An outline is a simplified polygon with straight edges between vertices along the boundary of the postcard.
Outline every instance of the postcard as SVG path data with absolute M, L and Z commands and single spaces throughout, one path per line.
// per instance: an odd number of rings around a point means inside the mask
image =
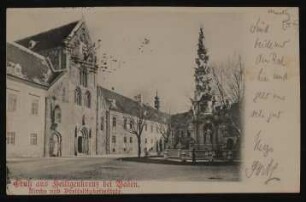
M 8 8 L 7 13 L 6 73 L 6 178 L 8 195 L 85 195 L 161 193 L 298 193 L 300 189 L 300 125 L 299 28 L 298 7 L 272 7 L 223 7 L 89 7 L 69 8 Z

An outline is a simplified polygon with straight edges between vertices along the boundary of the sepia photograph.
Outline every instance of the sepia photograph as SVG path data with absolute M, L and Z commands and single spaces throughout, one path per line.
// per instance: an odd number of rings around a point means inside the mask
M 289 119 L 298 124 L 299 115 L 293 109 L 286 117 L 286 109 L 290 103 L 299 102 L 298 91 L 290 91 L 290 85 L 299 86 L 290 80 L 298 69 L 298 63 L 291 63 L 286 55 L 297 53 L 294 57 L 298 57 L 298 36 L 291 34 L 293 39 L 278 39 L 280 33 L 273 27 L 298 34 L 298 20 L 294 8 L 283 11 L 265 8 L 249 10 L 228 8 L 115 8 L 92 7 L 88 8 L 13 8 L 7 10 L 6 75 L 6 148 L 7 194 L 103 194 L 171 192 L 176 186 L 161 191 L 157 184 L 177 183 L 192 188 L 198 183 L 203 183 L 207 186 L 215 185 L 209 189 L 199 186 L 191 192 L 215 192 L 232 190 L 227 183 L 243 186 L 246 179 L 261 179 L 265 185 L 284 183 L 280 174 L 284 168 L 276 151 L 280 148 L 271 144 L 277 137 L 262 138 L 272 129 L 281 130 L 281 126 L 291 131 L 295 138 L 287 142 L 293 154 L 299 145 L 294 141 L 299 138 L 298 127 L 292 123 L 292 129 L 281 124 Z M 275 19 L 288 14 L 291 18 L 282 24 Z M 275 41 L 259 38 L 270 34 Z M 295 93 L 292 100 L 286 97 L 289 91 Z M 296 67 L 287 74 L 286 67 L 290 65 Z M 270 105 L 255 105 L 269 99 Z M 295 156 L 293 165 L 298 165 L 299 154 Z M 178 192 L 190 192 L 189 188 L 180 188 Z M 258 17 L 251 16 L 261 12 L 265 13 Z M 264 159 L 251 159 L 257 155 Z M 216 183 L 221 183 L 219 191 Z M 297 178 L 293 177 L 295 186 Z

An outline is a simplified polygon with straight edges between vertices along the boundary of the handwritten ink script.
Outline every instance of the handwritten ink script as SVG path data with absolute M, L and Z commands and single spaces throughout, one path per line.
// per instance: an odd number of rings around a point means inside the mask
M 293 18 L 288 9 L 268 9 L 266 13 L 257 16 L 251 23 L 249 27 L 249 32 L 253 40 L 251 46 L 255 53 L 251 59 L 252 67 L 255 71 L 255 79 L 258 84 L 251 96 L 252 106 L 247 116 L 252 121 L 256 121 L 259 126 L 255 129 L 253 145 L 254 158 L 249 165 L 246 166 L 244 173 L 247 178 L 258 178 L 262 179 L 264 184 L 281 181 L 278 171 L 280 164 L 278 159 L 275 154 L 278 152 L 273 145 L 270 137 L 274 136 L 273 131 L 286 114 L 285 103 L 287 99 L 287 95 L 281 90 L 287 85 L 289 78 L 288 70 L 290 62 L 286 52 L 292 41 L 287 31 L 291 28 L 295 30 L 298 25 L 298 20 Z M 277 20 L 271 21 L 271 15 Z M 269 128 L 269 132 L 265 129 Z M 277 37 L 274 36 L 277 32 Z
M 298 20 L 299 19 L 293 19 L 291 16 L 290 11 L 289 13 L 288 9 L 269 9 L 268 12 L 269 14 L 276 15 L 281 17 L 281 24 L 282 28 L 284 31 L 290 28 L 295 27 L 293 28 L 298 28 L 299 25 Z
M 264 183 L 267 184 L 271 181 L 276 180 L 276 181 L 280 181 L 280 177 L 275 177 L 275 173 L 274 173 L 278 167 L 278 162 L 272 157 L 274 150 L 272 146 L 267 143 L 264 142 L 261 136 L 262 131 L 260 130 L 255 137 L 254 142 L 254 149 L 252 149 L 256 152 L 258 152 L 263 155 L 263 160 L 254 160 L 251 166 L 247 168 L 246 167 L 245 173 L 248 178 L 259 176 L 264 176 L 266 179 Z

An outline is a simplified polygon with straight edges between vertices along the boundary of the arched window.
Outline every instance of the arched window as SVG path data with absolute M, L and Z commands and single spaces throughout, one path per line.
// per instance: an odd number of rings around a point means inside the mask
M 81 101 L 81 97 L 82 97 L 80 88 L 78 86 L 75 90 L 75 99 L 74 97 L 75 102 L 77 105 L 81 105 L 82 104 Z
M 85 94 L 84 101 L 85 106 L 89 108 L 91 107 L 91 95 L 89 91 L 88 90 Z
M 133 129 L 133 126 L 134 122 L 131 118 L 130 123 L 130 129 Z
M 61 123 L 61 110 L 59 106 L 56 106 L 54 109 L 54 122 L 57 123 Z
M 84 114 L 82 117 L 82 125 L 85 125 L 86 124 L 85 121 L 86 118 Z
M 88 74 L 86 70 L 84 70 L 84 87 L 87 87 L 88 81 Z
M 66 91 L 65 86 L 62 90 L 62 101 L 65 101 L 66 93 Z
M 83 71 L 81 68 L 79 71 L 79 82 L 80 80 L 79 84 L 82 85 L 83 83 Z
M 79 75 L 80 79 L 80 85 L 85 86 L 83 87 L 87 87 L 87 83 L 88 79 L 87 80 L 88 74 L 86 70 L 87 69 L 80 69 L 80 77 Z

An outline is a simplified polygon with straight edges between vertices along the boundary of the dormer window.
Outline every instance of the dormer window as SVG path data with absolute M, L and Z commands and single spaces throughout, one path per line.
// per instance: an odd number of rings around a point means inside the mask
M 15 64 L 11 62 L 8 62 L 7 65 L 7 73 L 10 74 L 15 74 L 14 70 L 15 71 L 14 69 L 15 65 Z
M 116 109 L 117 108 L 116 104 L 116 100 L 114 99 L 107 99 L 107 100 L 109 103 L 111 109 Z
M 114 99 L 113 98 L 111 104 L 112 108 L 116 108 L 116 100 Z
M 19 76 L 21 75 L 21 66 L 18 64 L 16 64 L 15 67 L 15 74 Z
M 28 49 L 33 49 L 37 43 L 36 41 L 32 40 L 29 41 Z

